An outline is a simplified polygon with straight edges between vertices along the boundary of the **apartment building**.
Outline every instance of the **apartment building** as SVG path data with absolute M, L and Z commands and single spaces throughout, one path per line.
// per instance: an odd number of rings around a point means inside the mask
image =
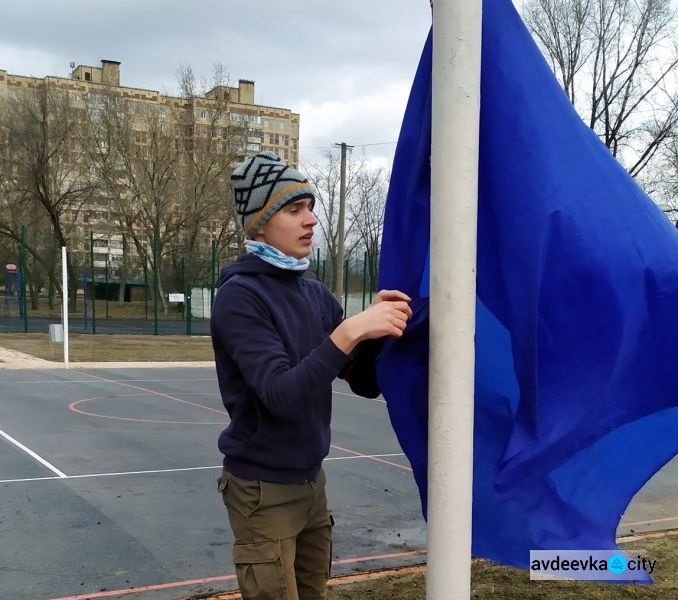
M 262 150 L 271 150 L 296 167 L 299 159 L 299 115 L 288 109 L 255 104 L 255 81 L 241 79 L 236 86 L 222 85 L 215 87 L 202 96 L 187 98 L 164 95 L 157 91 L 121 85 L 121 63 L 113 60 L 102 60 L 100 66 L 72 65 L 70 77 L 48 76 L 42 79 L 13 74 L 0 69 L 0 99 L 18 97 L 22 90 L 35 89 L 46 86 L 67 92 L 73 105 L 80 108 L 83 118 L 91 118 L 103 110 L 99 107 L 104 100 L 114 98 L 120 105 L 146 107 L 159 117 L 159 129 L 171 136 L 174 130 L 177 136 L 187 136 L 185 123 L 191 123 L 191 135 L 199 137 L 215 126 L 214 120 L 215 110 L 219 111 L 218 133 L 222 133 L 232 126 L 238 126 L 243 134 L 238 138 L 236 151 L 231 154 L 238 160 Z M 110 199 L 102 195 L 95 195 L 80 207 L 72 209 L 64 218 L 70 232 L 76 264 L 87 265 L 89 258 L 91 234 L 93 239 L 94 266 L 100 269 L 108 267 L 113 271 L 122 262 L 123 244 Z M 207 248 L 218 223 L 204 223 L 204 238 L 201 243 Z

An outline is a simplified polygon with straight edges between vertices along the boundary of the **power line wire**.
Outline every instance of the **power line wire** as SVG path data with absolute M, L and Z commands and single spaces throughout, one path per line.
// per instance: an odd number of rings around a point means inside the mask
M 397 143 L 397 141 L 390 142 L 369 143 L 361 144 L 353 144 L 353 147 L 360 147 L 362 148 L 372 146 L 388 145 L 392 145 Z M 333 146 L 299 146 L 300 149 L 329 149 L 333 148 Z

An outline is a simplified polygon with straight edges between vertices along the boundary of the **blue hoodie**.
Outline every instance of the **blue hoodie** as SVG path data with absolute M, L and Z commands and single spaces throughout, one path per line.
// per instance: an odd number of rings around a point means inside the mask
M 333 379 L 347 371 L 359 373 L 364 386 L 356 383 L 355 392 L 374 397 L 379 394 L 373 371 L 373 353 L 357 368 L 350 364 L 352 357 L 345 355 L 328 336 L 342 321 L 343 309 L 323 283 L 302 277 L 302 272 L 285 270 L 272 265 L 251 254 L 246 254 L 222 271 L 211 317 L 211 330 L 220 392 L 231 422 L 219 437 L 219 448 L 224 455 L 224 468 L 238 477 L 281 483 L 300 483 L 314 480 L 329 450 Z

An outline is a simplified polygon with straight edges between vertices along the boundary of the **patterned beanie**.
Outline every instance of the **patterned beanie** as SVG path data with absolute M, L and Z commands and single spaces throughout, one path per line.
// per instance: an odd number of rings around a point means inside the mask
M 264 151 L 246 160 L 235 169 L 231 176 L 231 184 L 235 197 L 236 211 L 240 215 L 247 239 L 252 239 L 261 227 L 279 210 L 290 203 L 303 198 L 315 199 L 312 187 L 303 175 L 280 159 L 274 152 Z

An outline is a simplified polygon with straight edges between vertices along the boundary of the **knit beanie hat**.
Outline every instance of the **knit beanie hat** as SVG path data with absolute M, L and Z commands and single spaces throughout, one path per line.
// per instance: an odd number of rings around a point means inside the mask
M 298 171 L 285 163 L 272 151 L 263 151 L 247 159 L 234 170 L 231 176 L 231 184 L 235 198 L 236 210 L 240 217 L 247 238 L 251 239 L 264 224 L 279 210 L 289 203 L 304 198 L 314 199 L 313 189 L 306 178 Z

